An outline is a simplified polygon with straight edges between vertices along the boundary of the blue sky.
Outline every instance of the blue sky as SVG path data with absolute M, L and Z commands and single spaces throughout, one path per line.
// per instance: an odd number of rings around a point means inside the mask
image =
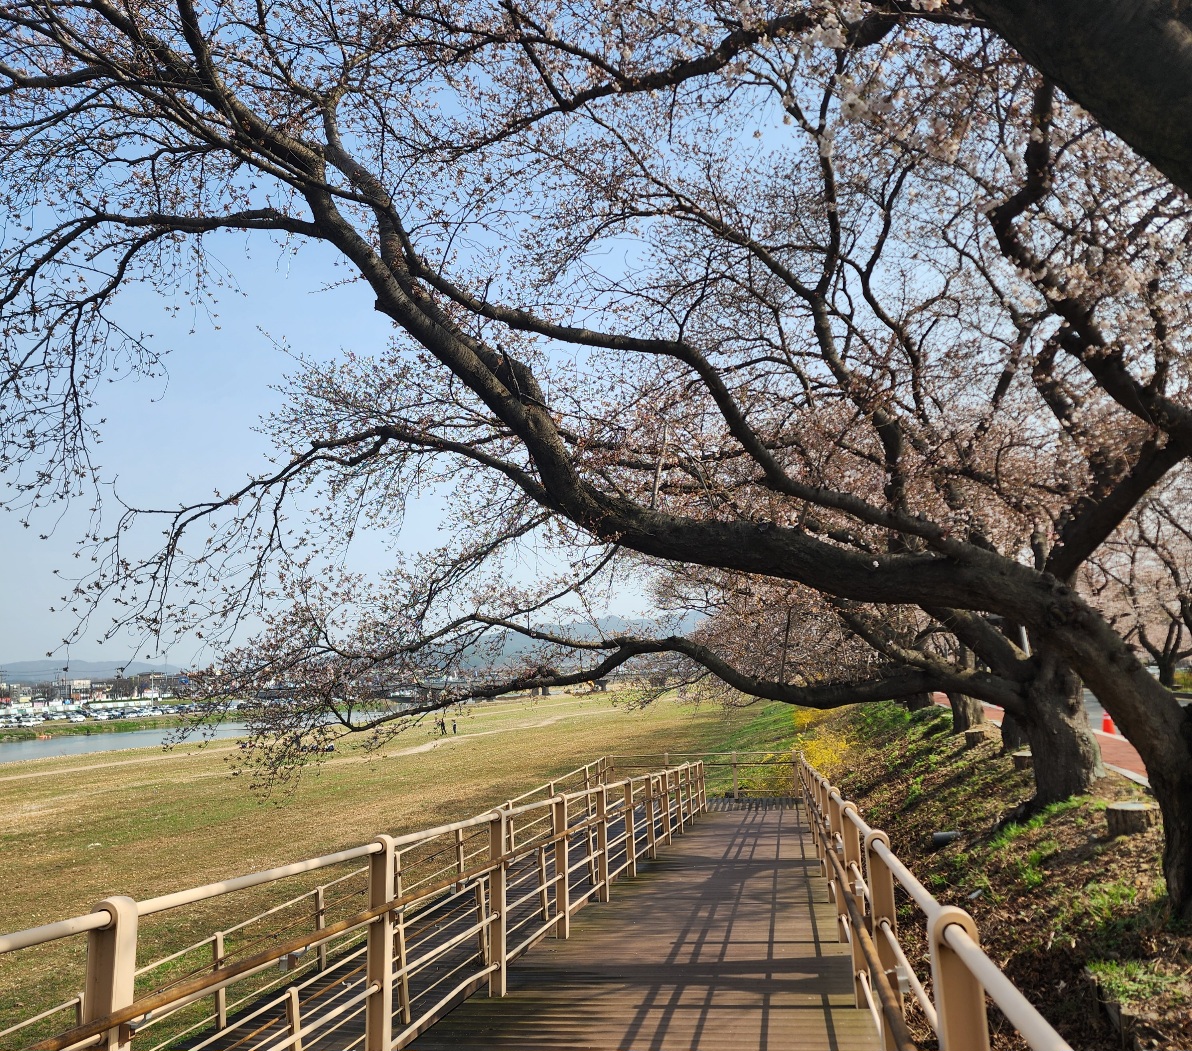
M 391 328 L 372 308 L 372 297 L 364 285 L 322 289 L 323 282 L 341 276 L 322 247 L 305 245 L 297 258 L 258 238 L 251 258 L 245 258 L 243 238 L 228 237 L 215 249 L 248 295 L 224 295 L 219 304 L 218 331 L 205 315 L 168 318 L 163 299 L 146 290 L 132 289 L 123 301 L 122 316 L 134 328 L 154 332 L 157 347 L 169 347 L 169 379 L 105 384 L 100 392 L 100 414 L 108 419 L 96 457 L 105 480 L 117 479 L 120 494 L 133 505 L 166 507 L 201 498 L 215 488 L 226 491 L 262 465 L 269 443 L 252 430 L 261 415 L 281 401 L 271 388 L 296 366 L 274 341 L 286 341 L 293 352 L 324 359 L 346 347 L 365 353 L 381 349 Z M 5 599 L 0 620 L 0 662 L 37 659 L 56 647 L 75 624 L 71 613 L 49 613 L 65 589 L 53 570 L 71 570 L 76 541 L 86 523 L 79 507 L 58 520 L 58 512 L 36 514 L 29 529 L 22 528 L 15 513 L 0 513 L 0 547 L 4 552 Z M 96 645 L 94 628 L 69 650 L 73 659 L 116 659 L 131 656 L 130 643 Z M 416 509 L 408 515 L 401 543 L 421 548 L 435 541 L 434 523 Z M 170 663 L 189 663 L 197 646 L 175 645 Z M 107 623 L 110 614 L 101 613 L 95 625 Z M 53 533 L 48 541 L 37 540 L 40 533 Z M 374 556 L 384 557 L 379 543 Z

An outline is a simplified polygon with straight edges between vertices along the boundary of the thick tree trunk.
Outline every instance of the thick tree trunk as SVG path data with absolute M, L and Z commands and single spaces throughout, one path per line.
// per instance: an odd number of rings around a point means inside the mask
M 1158 773 L 1149 771 L 1151 787 L 1162 813 L 1164 833 L 1163 869 L 1173 913 L 1187 920 L 1192 920 L 1192 710 L 1184 723 L 1187 731 L 1184 744 L 1188 758 L 1183 769 L 1165 771 Z
M 967 730 L 987 723 L 983 702 L 964 694 L 948 692 L 948 696 L 952 713 L 952 734 L 959 734 Z
M 1091 791 L 1097 780 L 1105 773 L 1098 744 L 1089 725 L 1083 702 L 1082 681 L 1059 656 L 1035 646 L 1034 651 L 1040 662 L 1040 670 L 1028 688 L 1028 708 L 1021 721 L 1033 756 L 1036 793 L 1029 806 L 1034 809 Z
M 932 707 L 934 702 L 930 693 L 918 693 L 907 697 L 903 703 L 909 711 L 914 711 L 923 710 Z
M 1189 13 L 1183 3 L 1159 0 L 976 0 L 973 5 L 1022 56 L 1187 192 L 1192 192 L 1192 99 L 1192 51 Z
M 1023 747 L 1028 743 L 1026 735 L 1020 723 L 1009 712 L 1005 712 L 1001 723 L 1002 751 L 1003 755 Z

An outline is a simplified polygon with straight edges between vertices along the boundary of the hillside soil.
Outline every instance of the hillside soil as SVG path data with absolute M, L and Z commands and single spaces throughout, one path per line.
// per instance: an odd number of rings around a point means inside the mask
M 1158 825 L 1136 836 L 1109 837 L 1105 808 L 1118 800 L 1147 800 L 1145 789 L 1115 774 L 1098 782 L 1094 793 L 1049 807 L 1027 823 L 999 828 L 999 819 L 1032 794 L 1031 771 L 1016 770 L 996 739 L 968 750 L 963 736 L 952 736 L 950 714 L 938 708 L 915 712 L 890 704 L 841 711 L 817 722 L 798 739 L 810 761 L 857 803 L 868 824 L 888 831 L 894 850 L 941 902 L 962 907 L 975 917 L 984 949 L 1077 1051 L 1113 1048 L 1192 1049 L 1192 929 L 1170 919 L 1161 871 L 1162 832 Z M 900 934 L 921 978 L 930 974 L 921 915 L 905 900 L 900 912 Z M 998 1050 L 1026 1047 L 994 1007 L 990 1013 Z M 926 1048 L 938 1046 L 916 1005 L 910 1015 L 914 1036 Z M 932 832 L 959 832 L 951 844 L 933 850 Z

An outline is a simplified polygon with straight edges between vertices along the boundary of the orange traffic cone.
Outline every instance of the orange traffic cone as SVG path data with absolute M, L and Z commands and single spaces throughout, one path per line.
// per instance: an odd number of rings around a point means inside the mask
M 1110 715 L 1107 712 L 1103 714 L 1102 726 L 1101 731 L 1105 734 L 1112 734 L 1116 735 L 1117 731 L 1114 723 Z

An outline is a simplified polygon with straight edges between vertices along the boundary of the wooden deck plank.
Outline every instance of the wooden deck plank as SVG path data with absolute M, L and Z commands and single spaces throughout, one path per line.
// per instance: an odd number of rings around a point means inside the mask
M 614 883 L 611 902 L 589 906 L 575 916 L 569 941 L 545 940 L 510 967 L 507 998 L 473 997 L 409 1046 L 414 1051 L 458 1051 L 462 1047 L 618 1051 L 876 1051 L 879 1041 L 868 1013 L 854 1008 L 847 950 L 837 942 L 835 917 L 806 832 L 795 808 L 761 807 L 750 809 L 720 809 L 704 816 L 634 880 Z

